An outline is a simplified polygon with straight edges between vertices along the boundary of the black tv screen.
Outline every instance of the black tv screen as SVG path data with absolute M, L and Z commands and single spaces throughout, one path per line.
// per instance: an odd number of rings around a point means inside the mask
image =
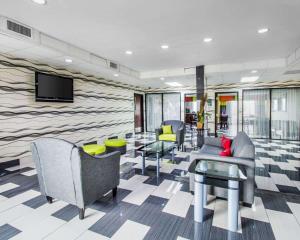
M 36 91 L 35 89 L 36 97 L 36 101 L 45 101 L 66 102 L 73 102 L 73 79 L 69 78 L 52 75 L 36 72 L 35 75 L 35 81 Z

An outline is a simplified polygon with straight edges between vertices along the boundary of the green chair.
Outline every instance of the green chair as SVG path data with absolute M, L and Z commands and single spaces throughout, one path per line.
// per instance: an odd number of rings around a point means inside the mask
M 92 144 L 87 144 L 82 147 L 84 152 L 85 152 L 90 155 L 94 156 L 104 154 L 106 153 L 106 147 L 104 145 Z
M 112 152 L 117 151 L 121 152 L 121 154 L 125 154 L 127 149 L 126 146 L 127 146 L 127 142 L 123 139 L 108 139 L 104 141 L 104 145 L 105 143 L 107 153 L 108 153 Z

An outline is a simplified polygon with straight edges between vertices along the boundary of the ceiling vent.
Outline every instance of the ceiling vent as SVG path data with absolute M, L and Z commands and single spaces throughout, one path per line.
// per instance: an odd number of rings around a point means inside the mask
M 18 23 L 11 21 L 12 20 L 7 20 L 7 28 L 9 31 L 13 31 L 14 32 L 22 35 L 23 36 L 30 38 L 32 38 L 32 30 L 29 28 Z
M 300 74 L 300 70 L 289 70 L 291 71 L 287 71 L 283 74 L 285 75 L 289 75 Z
M 116 63 L 110 61 L 109 63 L 109 67 L 112 69 L 117 70 L 119 69 L 119 65 Z

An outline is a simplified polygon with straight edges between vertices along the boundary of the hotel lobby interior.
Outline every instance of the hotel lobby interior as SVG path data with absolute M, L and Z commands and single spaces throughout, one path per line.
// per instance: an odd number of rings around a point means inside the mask
M 0 0 L 0 240 L 14 239 L 27 240 L 143 240 L 298 240 L 300 236 L 300 0 L 189 0 L 151 0 L 109 0 Z

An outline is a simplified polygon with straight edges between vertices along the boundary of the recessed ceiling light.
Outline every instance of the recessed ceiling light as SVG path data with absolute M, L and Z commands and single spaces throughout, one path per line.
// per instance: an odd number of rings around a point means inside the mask
M 252 70 L 251 73 L 254 73 L 252 74 L 259 72 L 256 70 Z
M 68 63 L 72 63 L 74 61 L 70 58 L 65 58 L 65 62 Z
M 164 81 L 166 79 L 163 77 L 161 77 L 160 80 Z
M 204 38 L 203 41 L 207 43 L 211 42 L 213 39 L 208 37 L 206 38 Z
M 258 33 L 261 34 L 268 32 L 270 30 L 267 28 L 262 28 L 258 30 Z
M 125 53 L 128 55 L 132 55 L 134 53 L 130 50 L 127 50 Z
M 44 5 L 48 2 L 45 0 L 31 0 L 35 3 L 40 5 Z
M 116 73 L 115 72 L 114 76 L 117 77 L 120 75 Z
M 170 85 L 168 86 L 178 87 L 183 86 L 183 85 L 177 82 L 167 82 L 164 84 Z
M 254 82 L 258 80 L 259 78 L 259 76 L 253 76 L 251 77 L 243 77 L 241 78 L 241 82 L 245 83 Z
M 170 47 L 167 45 L 161 45 L 161 48 L 164 49 L 168 49 Z

